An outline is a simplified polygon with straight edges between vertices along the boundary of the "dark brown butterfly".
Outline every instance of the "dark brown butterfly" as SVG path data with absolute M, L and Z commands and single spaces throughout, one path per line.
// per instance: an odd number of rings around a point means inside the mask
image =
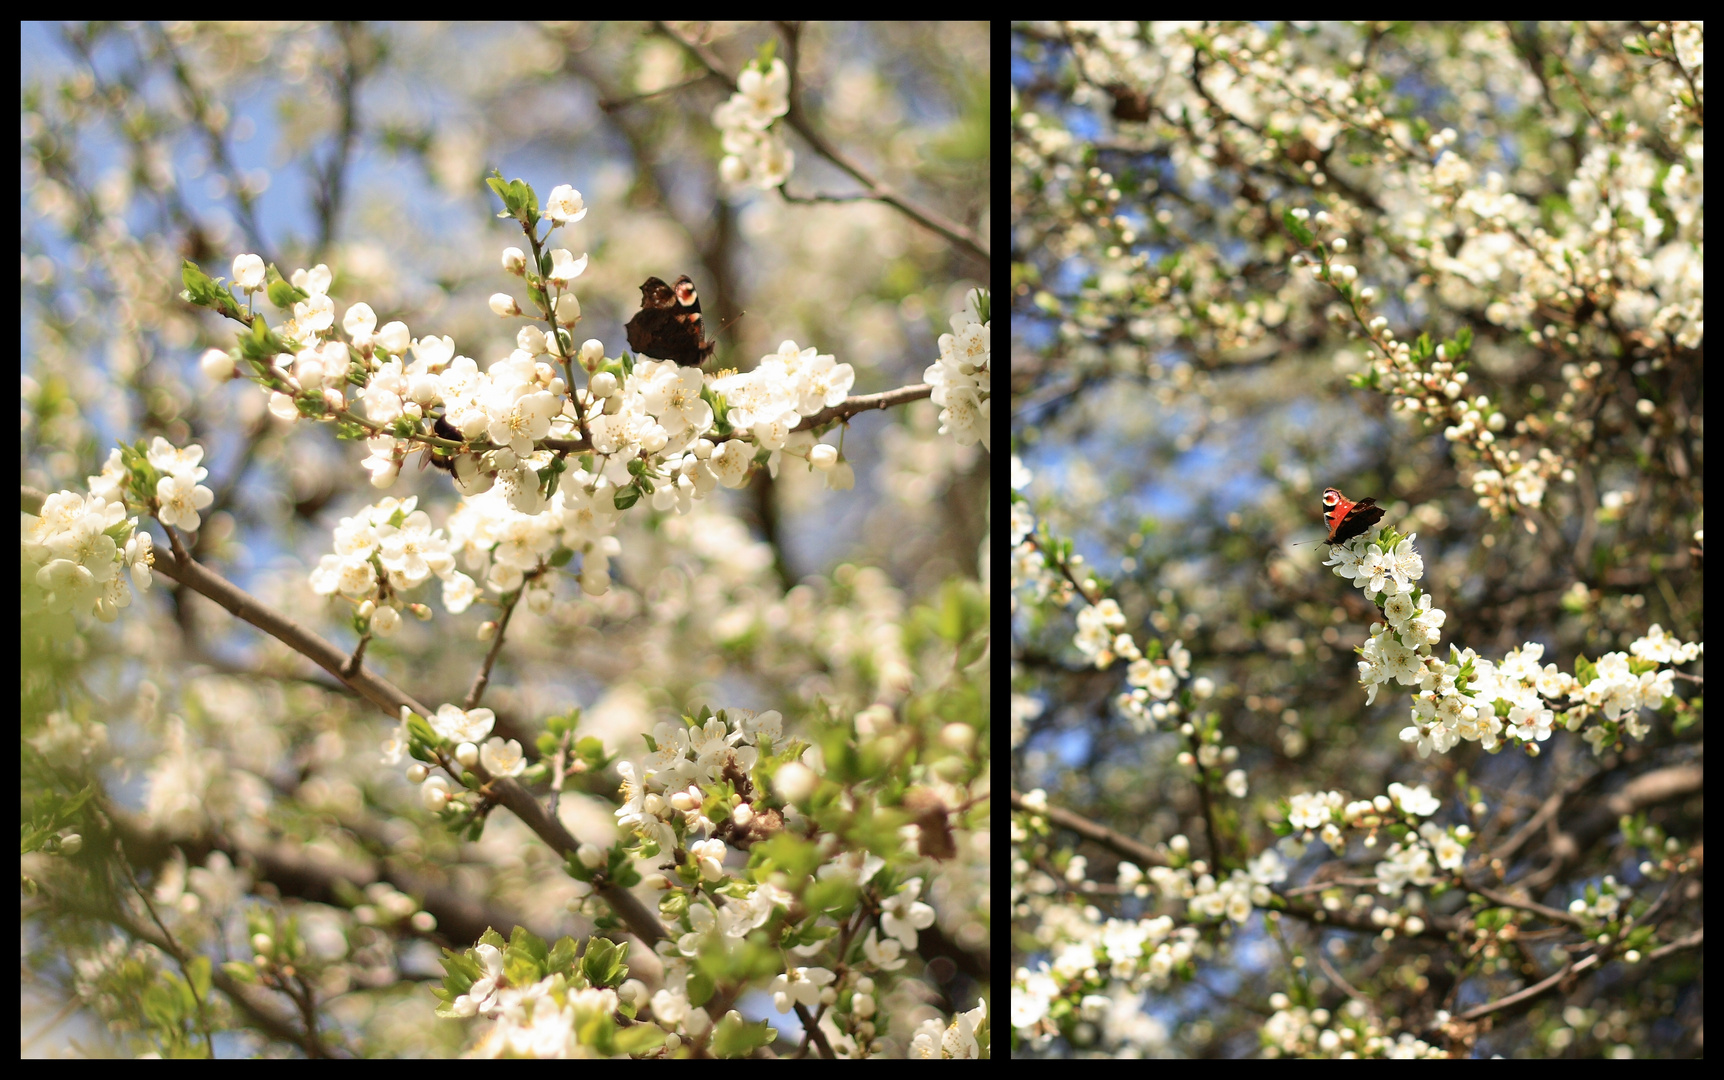
M 684 274 L 672 285 L 667 285 L 660 279 L 650 276 L 641 287 L 642 294 L 641 309 L 625 326 L 629 346 L 636 354 L 671 361 L 683 366 L 700 366 L 712 355 L 715 343 L 705 338 L 698 295 L 690 278 Z

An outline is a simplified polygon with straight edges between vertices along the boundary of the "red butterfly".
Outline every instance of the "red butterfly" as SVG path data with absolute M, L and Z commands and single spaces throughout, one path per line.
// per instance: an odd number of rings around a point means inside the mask
M 1331 531 L 1325 542 L 1334 545 L 1364 534 L 1384 516 L 1384 510 L 1376 505 L 1374 498 L 1366 498 L 1356 502 L 1349 501 L 1341 492 L 1334 488 L 1327 488 L 1323 495 L 1324 521 Z

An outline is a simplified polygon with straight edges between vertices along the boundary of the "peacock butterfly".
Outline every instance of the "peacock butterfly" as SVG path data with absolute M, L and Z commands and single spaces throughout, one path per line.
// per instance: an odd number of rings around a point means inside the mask
M 1384 510 L 1376 505 L 1374 498 L 1366 498 L 1356 502 L 1350 501 L 1336 488 L 1327 488 L 1323 495 L 1324 521 L 1331 531 L 1325 542 L 1332 545 L 1342 543 L 1364 533 L 1384 517 Z
M 681 366 L 700 366 L 712 355 L 715 343 L 705 339 L 698 295 L 690 278 L 684 274 L 672 285 L 667 285 L 660 279 L 650 276 L 642 286 L 642 309 L 627 323 L 625 329 L 630 348 L 637 354 L 672 361 Z

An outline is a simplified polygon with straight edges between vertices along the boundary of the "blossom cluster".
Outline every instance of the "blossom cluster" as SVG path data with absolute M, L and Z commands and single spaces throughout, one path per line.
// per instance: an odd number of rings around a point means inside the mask
M 1090 598 L 1095 582 L 1087 578 L 1076 589 L 1052 567 L 1034 537 L 1035 517 L 1022 497 L 1014 497 L 1011 514 L 1012 586 L 1014 607 L 1019 589 L 1032 590 L 1038 603 L 1052 598 L 1062 606 L 1082 596 L 1085 602 L 1076 613 L 1072 645 L 1098 670 L 1104 670 L 1121 658 L 1128 663 L 1126 681 L 1132 688 L 1117 695 L 1114 704 L 1138 732 L 1148 732 L 1178 719 L 1184 711 L 1173 698 L 1180 684 L 1190 678 L 1190 653 L 1180 638 L 1163 648 L 1159 641 L 1152 643 L 1148 654 L 1125 628 L 1126 618 L 1117 601 L 1110 597 Z M 1014 454 L 1012 480 L 1014 493 L 1025 489 L 1031 480 L 1031 473 Z M 1198 678 L 1190 684 L 1197 699 L 1208 699 L 1215 689 L 1212 679 Z M 1066 570 L 1074 577 L 1083 570 L 1082 555 L 1069 554 L 1062 556 Z M 1014 703 L 1014 746 L 1020 709 L 1036 707 L 1026 698 Z M 1243 778 L 1231 774 L 1227 781 L 1230 787 L 1242 786 Z
M 787 180 L 794 167 L 794 152 L 786 145 L 781 131 L 773 129 L 774 121 L 789 112 L 789 73 L 783 59 L 775 57 L 769 61 L 756 61 L 744 68 L 738 77 L 738 90 L 726 101 L 713 109 L 712 120 L 720 135 L 724 156 L 720 164 L 720 176 L 734 186 L 753 186 L 764 190 L 779 187 Z
M 339 417 L 348 409 L 346 386 L 356 384 L 370 436 L 366 467 L 379 488 L 392 483 L 414 438 L 431 447 L 434 435 L 462 443 L 446 460 L 460 492 L 471 495 L 501 485 L 515 509 L 531 514 L 545 507 L 542 472 L 557 460 L 543 440 L 585 440 L 601 459 L 590 482 L 597 492 L 639 483 L 629 463 L 642 455 L 651 456 L 654 505 L 686 512 L 688 501 L 718 487 L 744 484 L 757 448 L 770 451 L 769 467 L 776 470 L 781 451 L 809 459 L 815 467 L 830 470 L 837 462 L 812 453 L 813 435 L 791 431 L 805 416 L 845 401 L 855 376 L 851 366 L 787 341 L 752 372 L 723 375 L 712 387 L 728 404 L 724 430 L 745 433 L 755 446 L 728 447 L 729 438 L 714 438 L 718 422 L 699 369 L 643 359 L 628 367 L 606 359 L 603 343 L 589 339 L 570 357 L 570 330 L 581 314 L 569 286 L 586 268 L 587 259 L 558 248 L 548 253 L 551 269 L 541 281 L 556 327 L 551 331 L 522 327 L 514 351 L 482 371 L 446 337 L 414 337 L 403 322 L 379 325 L 370 306 L 362 302 L 351 305 L 340 322 L 346 340 L 335 335 L 330 271 L 322 266 L 293 273 L 292 317 L 275 330 L 275 338 L 296 348 L 269 358 L 260 380 L 271 392 L 271 412 L 284 419 Z M 579 220 L 587 211 L 579 193 L 563 185 L 553 191 L 543 214 L 559 224 Z M 266 272 L 256 255 L 241 255 L 234 262 L 234 282 L 246 291 L 264 287 Z M 564 374 L 575 359 L 592 375 L 586 387 L 571 393 Z M 520 275 L 529 264 L 526 254 L 512 247 L 503 253 L 503 267 Z M 492 303 L 501 315 L 521 314 L 507 296 Z M 221 354 L 205 358 L 210 371 L 222 370 Z
M 651 1008 L 652 1032 L 632 1034 L 669 1049 L 740 1018 L 711 1016 L 695 996 L 717 956 L 744 954 L 750 935 L 774 923 L 785 936 L 788 963 L 766 988 L 781 1014 L 799 1005 L 819 1016 L 824 1034 L 839 1056 L 865 1055 L 877 1030 L 875 973 L 900 971 L 936 912 L 920 898 L 923 880 L 886 874 L 888 860 L 870 851 L 822 848 L 815 888 L 873 892 L 879 916 L 841 970 L 811 962 L 832 953 L 835 912 L 811 918 L 806 925 L 787 923 L 800 904 L 771 860 L 742 866 L 729 856 L 780 836 L 820 834 L 801 808 L 832 795 L 819 748 L 786 745 L 778 712 L 735 713 L 655 726 L 643 763 L 617 762 L 623 780 L 616 818 L 636 846 L 608 851 L 583 843 L 571 865 L 577 887 L 571 910 L 592 916 L 599 878 L 627 874 L 635 859 L 674 856 L 671 862 L 642 880 L 663 895 L 659 908 L 680 930 L 655 946 L 664 970 L 662 987 L 650 993 L 637 981 L 619 981 L 603 1014 Z M 440 1015 L 455 1018 L 479 1016 L 491 1022 L 478 1036 L 479 1053 L 558 1054 L 609 1046 L 579 1020 L 590 989 L 577 984 L 598 968 L 590 951 L 578 970 L 560 968 L 542 947 L 520 950 L 519 963 L 505 959 L 511 947 L 492 934 L 464 954 L 449 957 Z M 972 1010 L 944 1025 L 924 1022 L 909 1040 L 913 1056 L 976 1057 L 983 1013 Z M 490 730 L 485 709 L 464 714 L 450 706 L 432 725 L 442 741 L 463 740 L 456 756 L 488 753 L 472 745 Z M 902 826 L 903 855 L 910 857 L 921 842 L 920 825 Z M 416 737 L 406 721 L 390 750 L 396 755 Z M 447 793 L 427 779 L 427 805 Z M 755 1037 L 768 1042 L 777 1035 L 762 1024 Z M 621 1027 L 604 1038 L 625 1038 Z M 589 949 L 609 947 L 595 938 Z
M 951 317 L 952 332 L 939 337 L 940 360 L 925 371 L 924 380 L 934 387 L 931 400 L 940 407 L 940 434 L 952 434 L 958 445 L 969 445 L 978 441 L 990 450 L 991 376 L 991 318 L 989 296 L 984 290 L 972 289 L 967 293 L 965 308 Z
M 1166 913 L 1135 918 L 1062 918 L 1051 908 L 1041 927 L 1052 951 L 1050 958 L 1013 973 L 1011 1017 L 1016 1035 L 1034 1047 L 1048 1043 L 1061 1029 L 1054 1019 L 1074 1003 L 1082 1020 L 1099 1025 L 1132 1023 L 1139 1014 L 1138 995 L 1149 989 L 1164 989 L 1189 970 L 1205 951 L 1199 924 L 1223 919 L 1239 925 L 1274 901 L 1273 886 L 1283 882 L 1312 834 L 1339 852 L 1345 845 L 1345 828 L 1378 828 L 1403 816 L 1408 820 L 1434 813 L 1440 806 L 1426 788 L 1392 784 L 1386 797 L 1350 802 L 1334 791 L 1294 795 L 1286 804 L 1286 822 L 1293 832 L 1225 878 L 1217 878 L 1203 861 L 1191 859 L 1188 838 L 1174 835 L 1163 848 L 1170 862 L 1144 870 L 1128 860 L 1117 863 L 1115 892 L 1142 900 L 1158 898 L 1184 903 L 1187 923 L 1182 926 Z M 1461 863 L 1470 834 L 1464 825 L 1447 830 L 1427 821 L 1390 846 L 1376 868 L 1380 893 L 1396 896 L 1408 884 L 1427 885 L 1435 881 L 1434 866 L 1454 871 Z M 1013 888 L 1046 894 L 1063 887 L 1092 891 L 1083 855 L 1073 855 L 1066 865 L 1063 884 L 1033 870 L 1020 882 L 1015 858 Z M 1420 919 L 1374 908 L 1372 918 L 1413 934 L 1423 929 Z M 1024 796 L 1031 813 L 1047 804 L 1047 793 L 1037 789 Z M 1014 817 L 1014 846 L 1028 838 Z M 1120 984 L 1120 995 L 1105 992 L 1110 981 Z
M 1271 1057 L 1354 1057 L 1396 1059 L 1448 1058 L 1450 1053 L 1406 1031 L 1396 1032 L 1373 1013 L 1366 1002 L 1356 999 L 1349 1000 L 1338 1010 L 1295 1005 L 1287 994 L 1272 995 L 1270 1003 L 1275 1010 L 1266 1020 L 1260 1032 L 1265 1055 Z
M 26 572 L 23 613 L 92 614 L 106 623 L 131 603 L 123 571 L 128 571 L 136 588 L 147 589 L 152 582 L 153 540 L 127 512 L 126 495 L 148 492 L 159 518 L 166 524 L 195 530 L 200 525 L 200 511 L 213 503 L 214 493 L 202 484 L 208 473 L 201 465 L 202 447 L 177 449 L 158 435 L 147 448 L 112 449 L 100 475 L 88 477 L 89 497 L 65 490 L 48 495 L 39 514 L 23 516 L 20 559 Z
M 1413 545 L 1417 534 L 1401 536 L 1382 526 L 1333 548 L 1326 564 L 1372 597 L 1386 620 L 1373 625 L 1370 638 L 1360 650 L 1359 671 L 1370 704 L 1389 680 L 1415 687 L 1411 725 L 1400 733 L 1403 741 L 1414 744 L 1421 756 L 1447 752 L 1465 740 L 1493 751 L 1509 740 L 1530 748 L 1549 739 L 1558 722 L 1577 732 L 1586 720 L 1601 713 L 1607 723 L 1594 723 L 1583 735 L 1600 754 L 1623 733 L 1642 740 L 1650 729 L 1639 710 L 1657 710 L 1673 693 L 1675 673 L 1663 664 L 1694 662 L 1704 647 L 1668 638 L 1656 623 L 1624 652 L 1605 653 L 1593 664 L 1581 659 L 1578 674 L 1543 663 L 1544 645 L 1528 641 L 1496 663 L 1468 649 L 1454 649 L 1447 664 L 1431 654 L 1447 615 L 1415 584 L 1423 575 L 1423 560 Z M 1571 705 L 1561 717 L 1547 702 L 1565 700 Z
M 731 846 L 746 848 L 786 829 L 801 830 L 804 824 L 799 804 L 808 801 L 825 769 L 819 747 L 810 747 L 774 771 L 772 800 L 751 779 L 761 762 L 761 752 L 783 744 L 781 715 L 775 711 L 723 719 L 715 716 L 696 726 L 662 723 L 653 730 L 655 749 L 642 764 L 637 778 L 632 762 L 617 763 L 624 780 L 616 816 L 621 829 L 640 838 L 643 857 L 686 845 L 705 883 L 725 878 L 724 862 Z M 883 940 L 872 927 L 862 943 L 863 956 L 879 970 L 895 970 L 903 965 L 902 953 L 916 948 L 917 931 L 932 925 L 934 909 L 916 900 L 921 880 L 913 879 L 882 904 L 881 925 L 889 935 Z M 792 897 L 772 884 L 763 882 L 745 902 L 694 911 L 696 924 L 736 937 L 763 924 L 775 907 L 787 907 Z M 837 874 L 859 887 L 867 884 L 887 864 L 874 854 L 861 851 L 845 854 L 823 867 L 823 873 Z M 702 786 L 726 781 L 736 790 L 729 799 L 714 806 Z M 905 825 L 906 849 L 919 843 L 919 825 Z M 670 880 L 661 875 L 647 879 L 661 888 L 670 888 Z M 811 943 L 802 953 L 809 956 L 822 950 L 820 943 Z M 789 1010 L 789 999 L 779 1000 L 780 1012 Z
M 1524 508 L 1542 506 L 1552 480 L 1572 482 L 1575 474 L 1569 460 L 1549 446 L 1534 443 L 1523 429 L 1503 439 L 1510 416 L 1486 393 L 1469 393 L 1470 373 L 1463 368 L 1473 341 L 1470 329 L 1463 325 L 1452 340 L 1434 343 L 1422 338 L 1415 343 L 1400 339 L 1386 317 L 1373 313 L 1378 294 L 1374 287 L 1357 285 L 1358 267 L 1340 260 L 1351 248 L 1346 236 L 1334 235 L 1337 219 L 1328 211 L 1287 210 L 1285 220 L 1290 232 L 1314 251 L 1295 254 L 1290 261 L 1294 267 L 1307 267 L 1341 296 L 1364 337 L 1374 346 L 1369 373 L 1355 376 L 1355 384 L 1371 386 L 1385 394 L 1395 412 L 1421 417 L 1429 428 L 1442 424 L 1444 438 L 1464 451 L 1471 464 L 1470 483 L 1481 507 L 1500 519 Z M 1572 366 L 1574 375 L 1593 381 L 1601 374 L 1596 360 Z M 1439 149 L 1456 137 L 1451 129 L 1432 136 Z
M 1019 591 L 1027 593 L 1035 603 L 1039 604 L 1063 592 L 1065 584 L 1047 560 L 1039 545 L 1034 542 L 1036 518 L 1022 492 L 1026 490 L 1034 476 L 1016 453 L 1011 458 L 1011 481 L 1012 497 L 1009 530 L 1011 548 L 1010 577 L 1012 611 L 1016 611 Z
M 448 752 L 448 758 L 435 757 L 455 775 L 455 763 L 468 770 L 480 764 L 491 777 L 520 777 L 528 767 L 521 745 L 515 740 L 489 735 L 496 719 L 492 710 L 484 708 L 463 709 L 448 702 L 424 720 L 433 736 L 426 739 L 422 728 L 419 754 Z M 434 814 L 449 810 L 474 811 L 478 798 L 466 792 L 456 793 L 444 776 L 431 775 L 424 763 L 416 762 L 407 767 L 407 780 L 419 785 L 422 805 Z M 382 746 L 382 764 L 395 766 L 408 754 L 413 753 L 415 716 L 403 706 L 400 724 Z
M 1103 918 L 1094 906 L 1046 905 L 1037 934 L 1050 956 L 1013 972 L 1009 1015 L 1015 1036 L 1033 1048 L 1045 1046 L 1059 1033 L 1071 1009 L 1085 1025 L 1104 1027 L 1137 1022 L 1139 996 L 1146 990 L 1163 989 L 1183 976 L 1206 949 L 1203 931 L 1194 924 L 1181 925 L 1165 914 L 1134 918 Z M 1143 899 L 1154 893 L 1205 910 L 1204 920 L 1232 910 L 1232 880 L 1219 888 L 1201 863 L 1187 860 L 1183 866 L 1154 866 L 1147 872 L 1124 860 L 1116 868 L 1118 894 Z M 1064 882 L 1040 869 L 1041 861 L 1019 851 L 1033 839 L 1024 822 L 1044 828 L 1047 793 L 1040 788 L 1024 793 L 1025 815 L 1013 814 L 1011 880 L 1014 911 L 1066 888 L 1091 889 L 1085 858 L 1074 855 L 1064 867 Z M 1175 858 L 1183 854 L 1183 837 L 1175 837 L 1169 846 L 1176 849 Z M 1109 981 L 1119 984 L 1116 992 L 1109 993 Z M 1221 897 L 1218 911 L 1211 903 Z
M 649 1000 L 648 988 L 638 979 L 625 977 L 624 949 L 598 937 L 578 957 L 574 943 L 566 937 L 551 947 L 521 929 L 506 944 L 493 930 L 472 950 L 447 958 L 445 987 L 435 992 L 446 999 L 438 1014 L 451 1018 L 482 1016 L 488 1020 L 469 1054 L 474 1057 L 600 1058 L 626 1054 L 674 1054 L 688 1038 L 706 1038 L 717 1056 L 742 1057 L 779 1037 L 768 1023 L 747 1021 L 734 1009 L 714 1021 L 701 1006 L 689 1007 L 670 1025 L 627 1023 Z M 986 1018 L 986 1002 L 954 1015 L 949 1024 L 930 1019 L 918 1025 L 908 1044 L 909 1057 L 929 1059 L 976 1059 L 982 1055 L 978 1034 Z M 853 1007 L 870 1012 L 876 981 L 864 974 L 854 979 Z M 805 969 L 794 968 L 777 981 L 804 988 L 816 985 Z M 853 1041 L 828 1031 L 834 1053 L 844 1057 L 856 1057 Z M 672 994 L 651 994 L 655 1020 L 662 1020 Z M 593 985 L 594 976 L 616 982 L 616 986 Z M 831 993 L 830 986 L 810 996 L 810 1002 Z
M 93 495 L 86 499 L 73 492 L 58 492 L 47 497 L 38 516 L 26 514 L 22 525 L 21 550 L 25 587 L 21 612 L 26 616 L 39 612 L 93 614 L 104 622 L 112 622 L 131 601 L 122 571 L 130 569 L 139 588 L 149 587 L 150 535 L 136 531 L 136 519 L 127 517 L 124 503 Z
M 1391 844 L 1376 868 L 1379 892 L 1397 896 L 1407 884 L 1430 885 L 1438 866 L 1451 871 L 1461 866 L 1470 832 L 1464 825 L 1450 829 L 1413 820 L 1434 813 L 1440 805 L 1427 788 L 1390 784 L 1388 795 L 1351 803 L 1335 791 L 1293 795 L 1286 803 L 1285 819 L 1292 832 L 1223 879 L 1215 876 L 1204 862 L 1192 858 L 1188 838 L 1175 835 L 1163 846 L 1168 862 L 1145 870 L 1128 860 L 1117 863 L 1114 892 L 1141 900 L 1159 898 L 1185 904 L 1185 926 L 1166 914 L 1129 918 L 1066 918 L 1049 908 L 1041 926 L 1052 952 L 1050 958 L 1013 973 L 1011 1017 L 1016 1035 L 1032 1046 L 1046 1045 L 1062 1028 L 1055 1020 L 1074 1004 L 1079 1016 L 1090 1025 L 1129 1024 L 1140 1015 L 1137 996 L 1148 989 L 1164 989 L 1188 972 L 1204 951 L 1201 923 L 1225 919 L 1239 925 L 1274 902 L 1273 886 L 1283 882 L 1313 836 L 1337 851 L 1344 849 L 1347 828 L 1380 829 L 1385 823 L 1407 821 L 1404 838 Z M 1066 886 L 1087 893 L 1097 886 L 1087 878 L 1087 859 L 1075 854 L 1065 864 L 1063 883 L 1035 870 L 1020 873 L 1027 861 L 1013 857 L 1014 905 L 1020 891 L 1048 895 Z M 1410 933 L 1421 932 L 1422 920 L 1374 908 L 1372 918 Z M 1047 794 L 1039 789 L 1025 794 L 1025 805 L 1032 815 L 1047 805 Z M 1013 817 L 1013 846 L 1030 839 L 1017 817 Z M 1120 985 L 1120 994 L 1105 992 L 1110 981 Z
M 846 402 L 854 382 L 852 366 L 788 340 L 747 372 L 722 371 L 708 380 L 698 368 L 639 358 L 628 364 L 606 357 L 603 343 L 591 339 L 569 354 L 580 307 L 571 289 L 589 261 L 563 248 L 546 251 L 544 276 L 529 272 L 539 262 L 512 247 L 501 258 L 507 272 L 526 277 L 546 306 L 554 329 L 521 328 L 513 351 L 483 370 L 447 337 L 415 337 L 401 321 L 380 325 L 369 304 L 353 303 L 337 323 L 329 270 L 321 265 L 273 282 L 257 255 L 240 255 L 233 263 L 234 283 L 244 292 L 269 288 L 272 301 L 289 306 L 291 317 L 266 335 L 258 325 L 231 353 L 206 353 L 203 367 L 213 376 L 231 375 L 242 360 L 251 362 L 278 418 L 335 420 L 366 435 L 369 455 L 363 464 L 376 488 L 393 484 L 409 451 L 423 448 L 466 499 L 444 539 L 410 509 L 387 500 L 343 522 L 333 555 L 312 576 L 318 592 L 349 596 L 384 634 L 400 621 L 377 586 L 386 579 L 397 591 L 437 574 L 455 611 L 473 600 L 472 579 L 453 571 L 450 551 L 464 551 L 468 567 L 497 593 L 517 588 L 560 547 L 582 555 L 581 585 L 591 595 L 606 592 L 621 511 L 645 496 L 660 511 L 682 514 L 718 487 L 741 488 L 759 461 L 776 477 L 784 454 L 803 459 L 836 490 L 854 486 L 853 472 L 834 447 L 797 428 L 807 417 Z M 977 382 L 985 392 L 986 330 L 962 314 L 954 319 L 959 344 L 942 337 L 950 427 L 962 441 L 973 441 L 972 422 L 986 423 L 985 402 L 977 409 Z M 579 192 L 563 184 L 551 193 L 541 213 L 557 227 L 581 220 L 588 210 Z M 230 296 L 204 280 L 190 294 L 197 300 L 238 315 Z M 497 183 L 507 202 L 524 217 L 532 205 L 530 188 Z M 501 317 L 522 314 L 513 299 L 501 293 L 491 303 Z M 954 351 L 980 348 L 982 365 L 959 363 Z M 584 387 L 569 387 L 576 363 L 589 375 Z M 386 532 L 395 550 L 384 551 L 379 530 Z
M 400 625 L 400 602 L 404 594 L 434 575 L 443 580 L 445 607 L 454 612 L 464 611 L 478 594 L 473 579 L 455 569 L 455 561 L 442 529 L 433 529 L 429 515 L 416 508 L 417 496 L 401 502 L 389 497 L 341 520 L 334 530 L 335 553 L 324 555 L 309 577 L 314 592 L 327 597 L 339 593 L 350 601 L 378 636 L 391 637 Z
M 1303 856 L 1309 839 L 1323 843 L 1339 856 L 1346 848 L 1348 829 L 1375 831 L 1390 823 L 1405 825 L 1397 839 L 1389 845 L 1375 869 L 1378 891 L 1386 896 L 1399 895 L 1407 885 L 1426 887 L 1436 882 L 1438 869 L 1454 873 L 1461 867 L 1473 832 L 1465 823 L 1447 829 L 1433 822 L 1416 820 L 1436 813 L 1442 806 L 1425 785 L 1414 787 L 1391 782 L 1387 794 L 1368 800 L 1348 800 L 1338 791 L 1293 794 L 1286 802 L 1285 822 L 1291 832 L 1280 841 L 1281 853 L 1293 861 Z M 1403 928 L 1417 932 L 1422 926 L 1403 923 Z

